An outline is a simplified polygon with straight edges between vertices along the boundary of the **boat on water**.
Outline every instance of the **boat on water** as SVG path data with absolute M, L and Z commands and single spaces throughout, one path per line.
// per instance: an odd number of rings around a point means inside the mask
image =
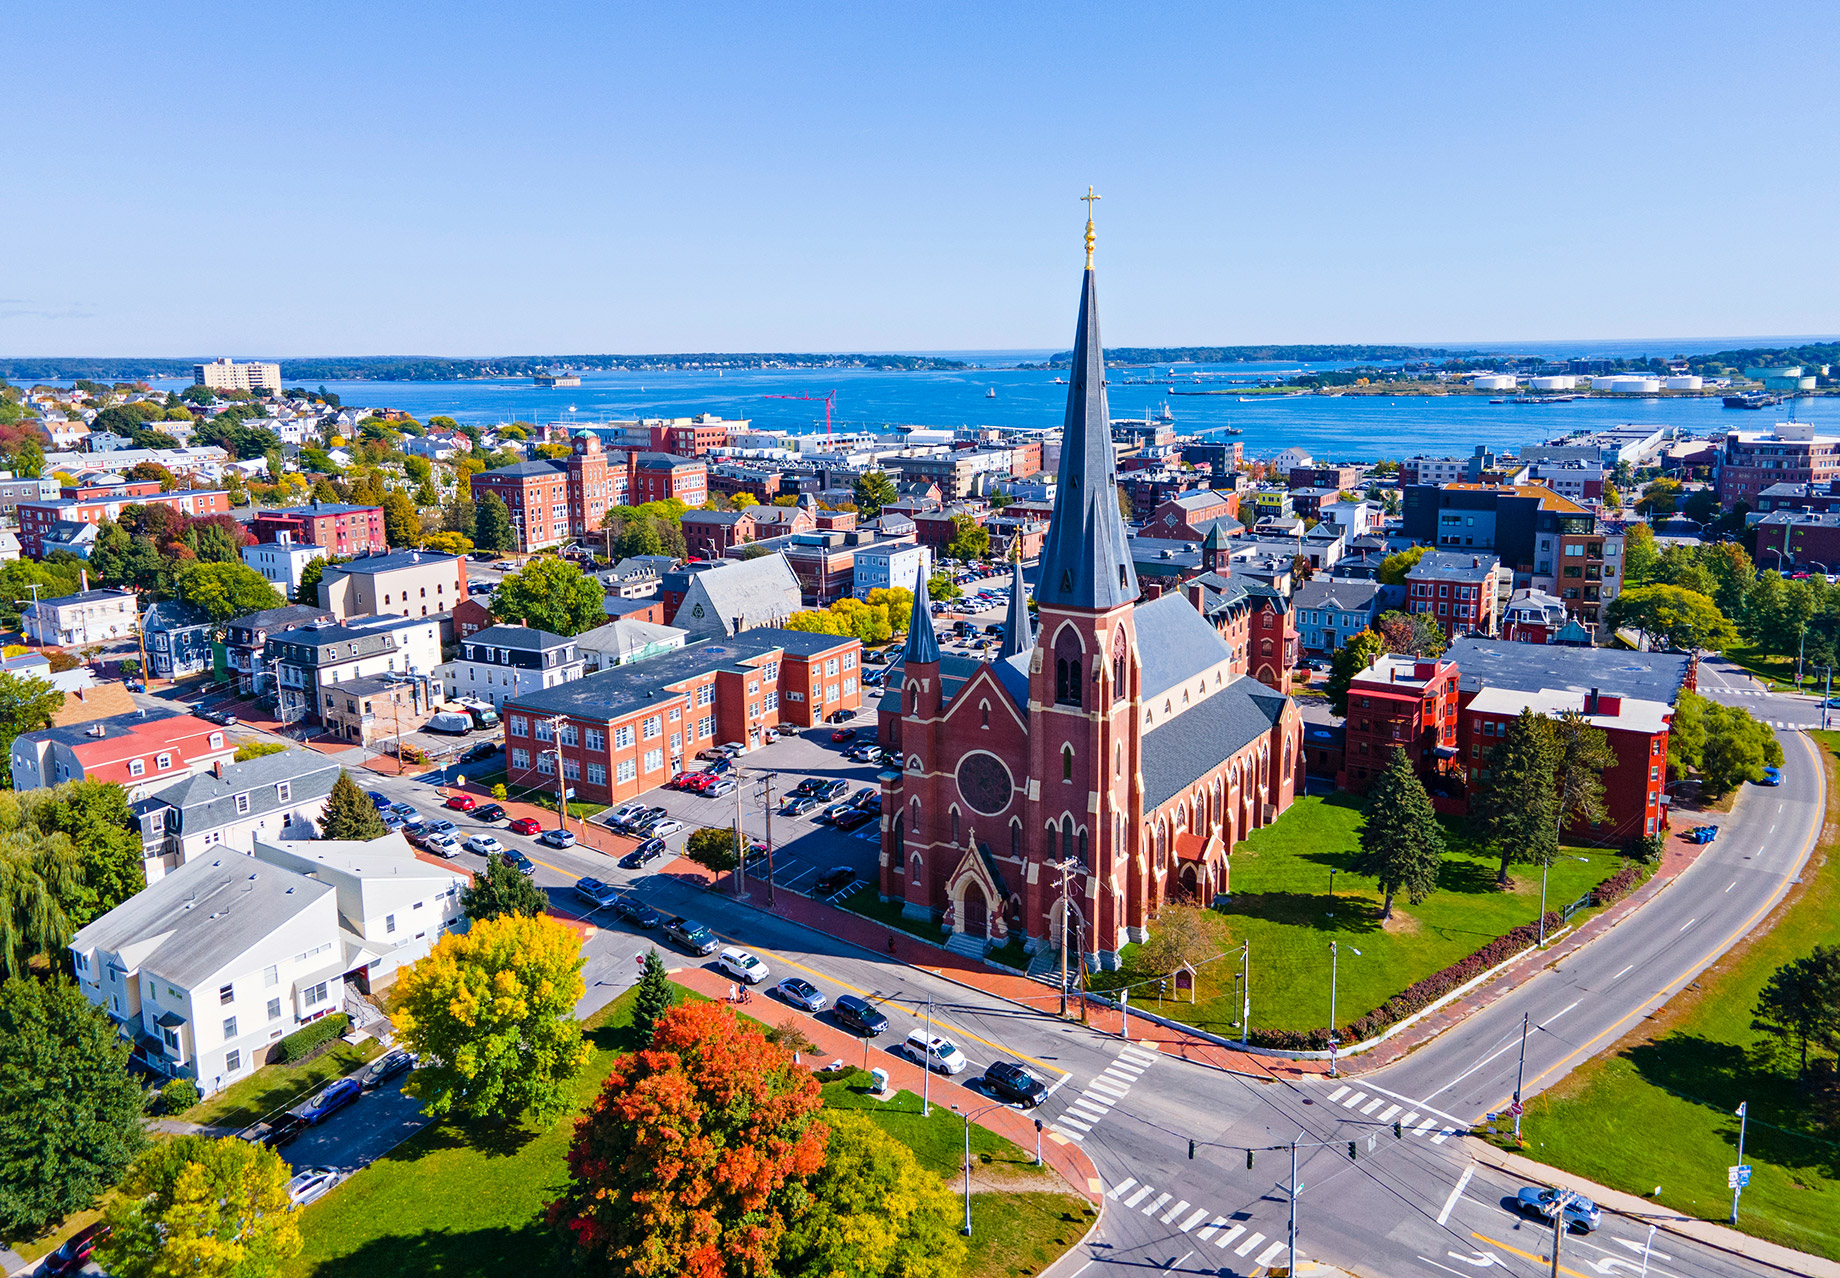
M 1783 396 L 1757 391 L 1749 391 L 1723 397 L 1723 407 L 1730 408 L 1756 410 L 1779 405 L 1783 402 Z
M 1058 376 L 1057 376 L 1052 379 L 1052 384 L 1059 385 L 1066 384 L 1064 379 Z
M 1166 424 L 1175 422 L 1175 417 L 1166 401 L 1161 407 L 1154 419 L 1158 424 Z
M 1220 433 L 1229 436 L 1238 436 L 1244 433 L 1242 428 L 1231 426 L 1222 428 Z
M 987 388 L 986 397 L 988 399 L 993 399 L 997 397 L 994 387 L 990 388 Z
M 1570 395 L 1546 396 L 1528 395 L 1511 397 L 1493 398 L 1488 402 L 1495 404 L 1537 405 L 1571 402 L 1578 397 Z

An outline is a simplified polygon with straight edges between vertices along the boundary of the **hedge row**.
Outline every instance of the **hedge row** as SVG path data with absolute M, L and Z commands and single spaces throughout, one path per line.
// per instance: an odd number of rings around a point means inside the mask
M 324 1043 L 345 1033 L 350 1025 L 350 1017 L 343 1013 L 334 1013 L 313 1022 L 278 1042 L 273 1051 L 274 1060 L 285 1063 L 302 1059 Z
M 1644 880 L 1644 868 L 1639 865 L 1631 863 L 1600 884 L 1592 893 L 1592 905 L 1599 908 L 1613 904 L 1629 894 Z

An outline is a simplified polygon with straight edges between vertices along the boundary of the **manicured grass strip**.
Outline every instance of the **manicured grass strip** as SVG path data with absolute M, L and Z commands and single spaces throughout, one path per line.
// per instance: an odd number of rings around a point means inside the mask
M 1840 859 L 1831 841 L 1816 849 L 1796 894 L 1612 1054 L 1586 1063 L 1552 1089 L 1530 1100 L 1523 1125 L 1527 1154 L 1615 1188 L 1644 1195 L 1660 1187 L 1656 1201 L 1665 1208 L 1708 1219 L 1724 1219 L 1731 1208 L 1725 1170 L 1736 1162 L 1737 1104 L 1749 1104 L 1745 1159 L 1755 1170 L 1742 1199 L 1738 1229 L 1792 1247 L 1840 1261 L 1840 1140 L 1811 1123 L 1796 1080 L 1796 1060 L 1775 1051 L 1771 1039 L 1750 1027 L 1757 996 L 1775 969 L 1823 944 L 1840 943 Z M 1829 830 L 1840 811 L 1833 763 L 1840 733 L 1809 733 L 1827 758 Z
M 179 1116 L 186 1120 L 208 1126 L 245 1127 L 310 1095 L 318 1087 L 353 1070 L 381 1054 L 382 1047 L 374 1038 L 366 1037 L 356 1044 L 339 1042 L 323 1054 L 303 1063 L 269 1065 L 203 1101 Z
M 1417 907 L 1397 897 L 1392 921 L 1381 925 L 1382 896 L 1371 879 L 1351 872 L 1360 852 L 1361 800 L 1339 793 L 1331 797 L 1301 796 L 1278 820 L 1237 845 L 1231 855 L 1230 904 L 1208 915 L 1220 959 L 1200 965 L 1195 1004 L 1173 995 L 1160 1003 L 1156 984 L 1133 988 L 1132 1003 L 1224 1036 L 1238 1037 L 1236 987 L 1240 944 L 1250 941 L 1252 1025 L 1256 1028 L 1306 1031 L 1330 1025 L 1330 941 L 1339 945 L 1335 1016 L 1343 1028 L 1396 994 L 1539 915 L 1541 879 L 1538 867 L 1512 866 L 1510 891 L 1496 887 L 1497 858 L 1454 821 L 1446 822 L 1447 853 L 1438 890 Z M 1547 908 L 1557 911 L 1621 869 L 1626 860 L 1614 851 L 1566 845 L 1548 873 Z M 1161 975 L 1138 969 L 1139 947 L 1129 946 L 1120 971 L 1094 974 L 1092 988 L 1103 990 Z
M 972 1199 L 973 1228 L 960 1278 L 1009 1278 L 1013 1275 L 1038 1274 L 1080 1240 L 1090 1227 L 1095 1212 L 1085 1200 L 1072 1194 L 1041 1192 L 974 1192 Z
M 877 1101 L 868 1094 L 869 1074 L 852 1068 L 841 1080 L 826 1083 L 821 1090 L 827 1107 L 860 1111 L 913 1151 L 923 1165 L 947 1179 L 958 1177 L 963 1166 L 965 1123 L 959 1114 L 935 1100 L 927 1117 L 921 1117 L 922 1097 L 904 1090 L 888 1101 Z M 1033 1165 L 1033 1154 L 973 1122 L 970 1128 L 971 1154 L 976 1167 L 1009 1172 L 1020 1171 L 1032 1176 L 1048 1176 L 1048 1169 Z
M 930 921 L 917 921 L 905 918 L 901 915 L 902 905 L 899 901 L 882 901 L 874 885 L 867 885 L 832 903 L 889 927 L 941 945 L 948 938 L 940 925 Z

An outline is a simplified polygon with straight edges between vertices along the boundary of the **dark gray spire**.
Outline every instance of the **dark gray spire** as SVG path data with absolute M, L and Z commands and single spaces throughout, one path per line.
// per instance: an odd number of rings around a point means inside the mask
M 1061 446 L 1054 513 L 1042 557 L 1036 600 L 1042 607 L 1065 606 L 1105 610 L 1135 601 L 1139 589 L 1117 497 L 1116 475 L 1105 386 L 1105 372 L 1097 312 L 1095 277 L 1089 261 L 1084 277 Z
M 928 581 L 923 575 L 916 578 L 910 626 L 904 651 L 904 663 L 909 666 L 918 663 L 938 663 L 941 657 L 929 607 Z
M 1006 615 L 1004 633 L 998 659 L 1004 660 L 1030 650 L 1034 645 L 1033 627 L 1026 601 L 1027 588 L 1023 579 L 1020 555 L 1012 559 L 1011 593 Z

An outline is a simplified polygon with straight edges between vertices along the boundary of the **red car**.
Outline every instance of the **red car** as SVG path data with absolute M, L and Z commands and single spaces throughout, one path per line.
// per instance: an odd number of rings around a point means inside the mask
M 61 1278 L 78 1273 L 88 1264 L 97 1245 L 110 1235 L 111 1228 L 106 1222 L 96 1222 L 75 1234 L 46 1259 L 40 1271 L 51 1278 Z
M 832 732 L 830 739 L 832 743 L 843 743 L 854 739 L 857 734 L 855 728 L 840 728 Z
M 448 797 L 443 805 L 447 808 L 464 812 L 470 812 L 478 806 L 478 801 L 474 796 L 463 793 L 456 793 Z
M 535 835 L 543 828 L 538 819 L 531 817 L 520 817 L 509 822 L 506 828 L 511 832 L 521 835 Z

